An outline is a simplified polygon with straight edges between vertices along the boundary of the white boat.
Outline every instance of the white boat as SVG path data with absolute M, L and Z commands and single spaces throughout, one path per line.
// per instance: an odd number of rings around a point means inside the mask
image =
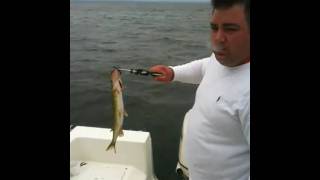
M 118 137 L 116 145 L 116 154 L 113 149 L 106 151 L 107 147 L 111 141 L 112 137 L 112 132 L 106 128 L 102 128 L 79 126 L 75 126 L 70 132 L 70 180 L 158 180 L 154 174 L 153 163 L 151 137 L 149 132 L 124 130 L 124 137 Z

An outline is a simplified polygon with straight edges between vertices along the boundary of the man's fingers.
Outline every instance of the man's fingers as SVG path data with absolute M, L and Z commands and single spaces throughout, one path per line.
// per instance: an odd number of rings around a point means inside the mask
M 163 82 L 169 82 L 168 77 L 164 75 L 162 76 L 153 78 L 155 79 L 155 80 Z
M 171 80 L 171 68 L 170 70 L 167 66 L 161 65 L 156 65 L 152 67 L 148 70 L 151 72 L 153 72 L 163 74 L 160 76 L 154 77 L 154 81 L 155 80 L 163 82 L 170 82 Z

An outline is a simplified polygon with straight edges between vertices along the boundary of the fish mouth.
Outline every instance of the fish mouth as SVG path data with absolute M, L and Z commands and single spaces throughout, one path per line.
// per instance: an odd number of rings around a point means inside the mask
M 121 75 L 121 72 L 120 67 L 114 66 L 113 65 L 113 69 L 111 73 L 113 73 L 116 69 Z

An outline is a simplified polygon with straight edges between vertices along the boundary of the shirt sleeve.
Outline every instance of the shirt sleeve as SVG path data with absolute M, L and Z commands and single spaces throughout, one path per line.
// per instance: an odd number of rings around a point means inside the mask
M 203 77 L 205 70 L 206 64 L 209 62 L 210 58 L 203 58 L 205 59 L 196 60 L 186 64 L 175 66 L 169 66 L 173 69 L 174 73 L 174 77 L 173 81 L 177 81 L 185 83 L 198 84 L 200 83 Z
M 248 142 L 250 149 L 250 96 L 250 92 L 248 92 L 246 96 L 243 99 L 240 104 L 239 113 L 239 117 L 241 124 L 243 133 L 247 142 Z

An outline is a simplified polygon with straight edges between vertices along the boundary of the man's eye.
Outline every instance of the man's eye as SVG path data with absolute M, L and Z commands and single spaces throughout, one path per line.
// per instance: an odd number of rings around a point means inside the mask
M 211 30 L 216 31 L 218 30 L 218 27 L 215 25 L 211 24 Z
M 224 28 L 224 31 L 231 32 L 237 31 L 238 29 L 239 28 L 227 27 L 229 28 Z
M 218 28 L 216 27 L 210 28 L 214 31 L 218 31 Z

